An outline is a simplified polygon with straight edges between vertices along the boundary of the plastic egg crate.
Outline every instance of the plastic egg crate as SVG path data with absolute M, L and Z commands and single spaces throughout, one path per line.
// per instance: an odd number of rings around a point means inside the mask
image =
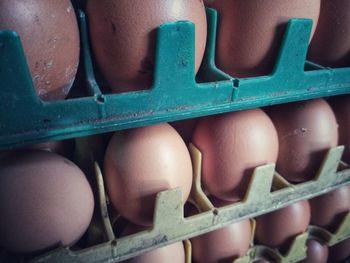
M 193 183 L 190 198 L 200 209 L 201 213 L 188 217 L 184 217 L 184 205 L 180 188 L 163 191 L 157 195 L 152 229 L 116 239 L 115 228 L 116 216 L 110 212 L 108 201 L 104 186 L 103 175 L 97 162 L 89 163 L 93 154 L 87 149 L 78 159 L 82 160 L 83 166 L 89 167 L 96 178 L 98 193 L 99 216 L 92 221 L 87 234 L 90 245 L 82 250 L 72 250 L 67 247 L 58 248 L 29 262 L 41 263 L 48 262 L 119 262 L 159 247 L 184 240 L 186 251 L 186 263 L 191 263 L 191 247 L 188 239 L 220 228 L 242 219 L 255 217 L 286 206 L 303 199 L 309 199 L 348 184 L 350 180 L 350 168 L 340 160 L 344 147 L 340 146 L 330 149 L 313 180 L 295 185 L 287 183 L 276 171 L 273 164 L 257 167 L 252 174 L 250 184 L 244 199 L 237 203 L 218 208 L 214 207 L 205 194 L 201 186 L 201 152 L 190 143 L 189 148 L 193 163 Z M 279 263 L 290 262 L 297 262 L 306 257 L 306 248 L 305 244 L 309 236 L 316 236 L 331 246 L 350 237 L 350 212 L 344 218 L 334 233 L 311 225 L 308 231 L 295 237 L 287 252 L 283 255 L 280 251 L 265 246 L 252 244 L 246 256 L 235 260 L 234 263 L 248 263 L 263 258 L 272 260 Z M 252 219 L 253 231 L 255 223 Z
M 162 24 L 157 31 L 154 83 L 149 90 L 116 94 L 104 94 L 95 76 L 97 71 L 90 52 L 86 19 L 85 14 L 78 10 L 82 45 L 81 68 L 87 88 L 76 98 L 53 102 L 43 102 L 36 95 L 18 35 L 11 31 L 0 31 L 0 78 L 2 94 L 0 98 L 0 148 L 7 148 L 53 140 L 72 138 L 171 121 L 289 102 L 348 93 L 350 92 L 350 68 L 330 69 L 305 61 L 311 27 L 311 20 L 303 19 L 293 19 L 289 21 L 275 66 L 271 75 L 244 79 L 239 79 L 228 75 L 216 68 L 214 61 L 217 14 L 213 9 L 207 9 L 208 27 L 208 38 L 205 56 L 198 76 L 205 83 L 196 83 L 194 71 L 194 24 L 184 21 Z
M 57 140 L 108 132 L 158 123 L 197 117 L 294 101 L 350 93 L 350 68 L 331 69 L 305 61 L 312 20 L 294 19 L 289 21 L 275 66 L 271 75 L 244 79 L 240 79 L 227 75 L 215 66 L 215 45 L 217 14 L 213 9 L 207 9 L 208 27 L 208 40 L 204 59 L 198 76 L 205 83 L 196 83 L 194 71 L 194 25 L 189 22 L 178 22 L 164 24 L 158 28 L 154 84 L 149 90 L 116 94 L 104 94 L 95 76 L 96 70 L 89 48 L 86 18 L 84 12 L 78 11 L 82 44 L 81 62 L 87 87 L 83 96 L 55 102 L 43 102 L 36 95 L 18 35 L 10 31 L 0 31 L 0 78 L 2 93 L 0 100 L 0 149 L 9 148 L 51 140 Z M 203 210 L 200 214 L 185 218 L 180 188 L 158 193 L 154 214 L 154 223 L 152 229 L 126 237 L 116 238 L 113 232 L 111 219 L 108 212 L 102 177 L 99 167 L 95 165 L 99 194 L 101 221 L 98 229 L 103 231 L 100 242 L 81 250 L 74 251 L 69 248 L 60 248 L 32 260 L 34 262 L 118 262 L 158 247 L 196 236 L 219 228 L 244 218 L 251 218 L 281 208 L 298 201 L 320 195 L 350 183 L 350 169 L 340 161 L 343 149 L 341 146 L 330 149 L 313 180 L 297 185 L 289 185 L 277 191 L 271 192 L 271 186 L 277 177 L 273 164 L 257 167 L 253 173 L 249 188 L 243 201 L 216 209 L 205 196 L 200 184 L 201 155 L 199 151 L 191 145 L 190 149 L 194 162 L 194 182 L 191 197 Z M 236 262 L 251 262 L 260 257 L 267 255 L 279 262 L 296 262 L 305 257 L 305 244 L 308 233 L 296 237 L 286 256 L 270 248 L 259 246 L 252 246 L 246 257 L 236 260 Z M 350 237 L 349 213 L 340 225 L 335 233 L 330 233 L 323 229 L 311 227 L 309 231 L 312 235 L 321 236 L 330 246 Z M 190 251 L 188 242 L 186 242 L 188 263 Z

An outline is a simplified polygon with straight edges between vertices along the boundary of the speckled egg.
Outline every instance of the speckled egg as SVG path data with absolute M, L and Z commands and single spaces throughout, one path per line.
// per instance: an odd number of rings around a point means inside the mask
M 46 100 L 60 100 L 66 97 L 74 81 L 79 61 L 79 32 L 75 13 L 72 5 L 69 0 L 54 1 L 40 0 L 4 0 L 0 2 L 0 30 L 6 29 L 15 31 L 19 34 L 24 50 L 36 92 L 41 99 Z
M 92 48 L 97 63 L 113 92 L 120 92 L 144 89 L 150 88 L 153 80 L 155 52 L 155 45 L 157 34 L 157 28 L 163 23 L 181 20 L 189 20 L 195 24 L 195 72 L 197 72 L 201 63 L 206 43 L 206 35 L 207 28 L 204 4 L 202 0 L 145 0 L 141 1 L 137 0 L 88 0 L 87 5 L 87 10 Z

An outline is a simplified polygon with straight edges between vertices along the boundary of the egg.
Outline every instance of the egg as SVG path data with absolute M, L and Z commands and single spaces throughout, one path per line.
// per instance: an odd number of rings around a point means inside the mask
M 299 262 L 304 263 L 327 263 L 328 255 L 328 249 L 327 245 L 323 244 L 322 244 L 318 241 L 314 239 L 309 239 L 306 244 L 307 244 L 307 255 L 305 259 Z
M 35 149 L 47 151 L 56 153 L 65 157 L 69 159 L 72 159 L 72 154 L 74 150 L 75 144 L 74 146 L 74 141 L 70 140 L 62 140 L 60 141 L 49 141 L 41 143 L 29 145 L 22 147 L 10 149 L 2 150 L 0 150 L 0 159 L 9 154 L 13 154 L 15 152 L 20 152 L 24 150 L 31 149 Z
M 350 66 L 350 1 L 346 0 L 321 0 L 321 8 L 319 20 L 315 34 L 309 48 L 308 57 L 311 60 L 324 66 L 339 67 Z
M 107 81 L 114 92 L 120 92 L 138 90 L 150 88 L 152 84 L 154 71 L 155 45 L 157 29 L 162 23 L 178 21 L 179 20 L 189 20 L 195 24 L 195 72 L 197 72 L 201 63 L 205 49 L 207 29 L 205 9 L 202 0 L 179 0 L 175 1 L 171 0 L 145 0 L 141 1 L 135 0 L 89 0 L 87 3 L 87 12 L 89 20 L 89 28 L 93 52 L 97 63 Z M 168 52 L 176 52 L 176 50 L 170 51 Z
M 350 211 L 350 186 L 344 186 L 328 193 L 314 198 L 310 199 L 311 213 L 311 223 L 318 226 L 325 228 L 332 232 L 336 231 L 345 215 Z
M 309 18 L 313 20 L 311 37 L 313 35 L 317 23 L 320 10 L 320 0 L 255 0 L 243 1 L 221 0 L 208 1 L 208 6 L 215 8 L 218 12 L 219 21 L 218 22 L 216 48 L 216 56 L 215 60 L 218 67 L 230 75 L 237 77 L 247 77 L 270 74 L 274 66 L 279 50 L 288 20 L 292 18 Z
M 171 263 L 185 263 L 185 252 L 184 247 L 182 242 L 178 242 L 170 245 L 155 249 L 145 253 L 141 255 L 126 261 L 123 262 L 127 263 L 164 263 L 164 262 Z
M 24 147 L 26 149 L 36 149 L 45 150 L 51 152 L 53 152 L 66 157 L 66 158 L 70 158 L 72 155 L 73 150 L 74 152 L 74 141 L 72 140 L 62 140 L 58 141 L 49 141 Z
M 91 220 L 94 208 L 94 198 L 89 184 L 81 170 L 74 164 L 67 159 L 56 154 L 45 151 L 35 150 L 24 150 L 7 156 L 0 161 L 0 246 L 12 252 L 37 252 L 60 245 L 69 246 L 79 240 L 86 230 Z
M 255 240 L 264 245 L 268 246 L 272 248 L 280 248 L 282 252 L 287 250 L 296 236 L 305 232 L 310 222 L 311 213 L 309 204 L 307 200 L 303 200 L 288 206 L 280 209 L 260 216 L 256 218 L 256 225 Z
M 227 262 L 232 262 L 233 260 L 246 254 L 249 248 L 250 241 L 251 235 L 251 228 L 249 219 L 245 219 L 229 225 L 220 229 L 212 231 L 206 234 L 201 235 L 191 239 L 192 247 L 192 251 L 195 262 L 205 262 L 207 263 L 224 262 L 223 260 L 231 260 Z
M 199 121 L 193 135 L 192 142 L 202 153 L 202 182 L 205 189 L 214 196 L 223 200 L 232 201 L 236 201 L 243 198 L 247 189 L 253 170 L 258 166 L 276 162 L 278 153 L 278 142 L 276 130 L 270 118 L 260 109 L 251 109 L 249 110 L 232 112 L 204 118 Z
M 334 114 L 331 108 L 325 100 L 320 99 L 306 101 L 296 102 L 274 106 L 267 111 L 272 120 L 277 130 L 279 143 L 279 154 L 276 166 L 278 172 L 286 179 L 293 182 L 301 182 L 313 179 L 321 165 L 326 153 L 331 147 L 335 147 L 338 143 L 338 125 Z
M 66 97 L 74 81 L 78 66 L 79 60 L 79 33 L 75 13 L 72 5 L 69 0 L 54 1 L 40 0 L 32 1 L 10 0 L 2 0 L 0 6 L 0 30 L 14 30 L 19 34 L 24 50 L 29 68 L 37 95 L 44 100 L 60 100 Z
M 184 203 L 187 199 L 191 190 L 192 178 L 192 166 L 189 152 L 184 142 L 176 131 L 167 123 L 127 130 L 115 133 L 108 144 L 105 155 L 104 164 L 104 172 L 107 189 L 111 202 L 121 215 L 135 224 L 147 226 L 151 225 L 153 216 L 156 195 L 158 192 L 178 187 L 182 188 L 182 199 Z
M 127 263 L 162 263 L 166 262 L 173 263 L 186 263 L 185 256 L 185 251 L 184 247 L 183 242 L 180 241 L 169 245 L 154 249 L 150 251 L 125 261 L 122 262 Z M 128 235 L 137 233 L 147 229 L 144 227 L 129 223 L 126 227 L 122 232 L 122 236 L 126 236 Z
M 329 259 L 337 262 L 345 260 L 350 257 L 350 238 L 347 239 L 329 248 Z
M 342 159 L 346 162 L 350 164 L 350 136 L 348 136 L 350 132 L 350 95 L 344 95 L 340 96 L 334 97 L 330 100 L 330 104 L 336 116 L 337 121 L 339 125 L 339 144 L 345 146 L 344 153 L 342 157 Z
M 226 262 L 231 262 L 235 259 L 245 255 L 250 247 L 252 233 L 251 224 L 249 219 L 246 219 L 230 224 L 224 227 L 207 233 L 193 238 L 191 239 L 193 260 L 198 263 L 203 262 L 207 263 Z M 229 203 L 220 200 L 211 198 L 211 200 L 216 207 L 221 207 Z

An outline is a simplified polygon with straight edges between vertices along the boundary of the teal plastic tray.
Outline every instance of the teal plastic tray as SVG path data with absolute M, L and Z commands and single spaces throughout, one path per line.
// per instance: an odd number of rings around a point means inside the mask
M 45 141 L 71 138 L 159 123 L 263 106 L 341 94 L 350 93 L 350 68 L 335 69 L 325 68 L 306 61 L 306 55 L 312 20 L 300 19 L 291 19 L 288 24 L 273 73 L 268 76 L 240 79 L 228 75 L 215 67 L 215 45 L 217 14 L 213 9 L 207 9 L 208 25 L 208 41 L 204 59 L 198 76 L 205 83 L 197 83 L 195 79 L 194 66 L 194 24 L 184 21 L 163 24 L 159 27 L 157 36 L 154 81 L 153 85 L 149 90 L 117 94 L 103 94 L 94 76 L 93 64 L 89 48 L 86 19 L 83 12 L 78 12 L 82 43 L 82 60 L 87 86 L 87 97 L 74 98 L 55 102 L 43 102 L 36 96 L 19 37 L 14 31 L 0 31 L 0 149 L 11 148 Z

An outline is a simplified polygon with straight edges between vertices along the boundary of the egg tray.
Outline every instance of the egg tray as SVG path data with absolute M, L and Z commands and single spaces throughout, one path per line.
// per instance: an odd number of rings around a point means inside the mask
M 6 30 L 0 31 L 0 81 L 1 85 L 0 108 L 0 149 L 11 148 L 47 141 L 72 138 L 154 124 L 227 112 L 334 95 L 350 93 L 350 68 L 328 69 L 305 60 L 312 21 L 305 19 L 291 19 L 288 23 L 273 72 L 269 75 L 242 79 L 227 75 L 215 66 L 215 46 L 217 19 L 217 11 L 207 8 L 208 34 L 207 45 L 202 65 L 198 77 L 203 83 L 196 82 L 194 67 L 194 23 L 183 21 L 162 24 L 157 31 L 154 78 L 154 83 L 148 90 L 115 94 L 104 94 L 95 77 L 96 67 L 90 51 L 86 17 L 82 11 L 77 10 L 81 36 L 81 61 L 80 66 L 84 73 L 84 80 L 79 79 L 78 82 L 86 82 L 86 95 L 61 101 L 44 102 L 37 97 L 31 78 L 19 37 L 15 32 Z
M 152 228 L 126 237 L 116 238 L 112 226 L 112 221 L 108 212 L 102 174 L 97 163 L 95 163 L 95 171 L 97 179 L 99 192 L 99 204 L 101 216 L 101 225 L 100 230 L 103 234 L 97 236 L 104 236 L 98 244 L 89 246 L 85 249 L 74 251 L 67 247 L 60 247 L 29 262 L 48 263 L 82 262 L 86 263 L 109 262 L 119 262 L 156 248 L 187 239 L 215 230 L 237 221 L 248 218 L 252 218 L 281 208 L 301 200 L 308 199 L 328 192 L 337 188 L 350 184 L 350 168 L 341 161 L 344 146 L 332 147 L 326 155 L 317 174 L 313 180 L 295 185 L 290 185 L 271 192 L 271 188 L 282 183 L 276 179 L 275 165 L 271 164 L 258 167 L 254 170 L 245 198 L 240 202 L 218 208 L 214 207 L 204 194 L 200 185 L 201 163 L 201 152 L 190 143 L 189 147 L 193 161 L 194 180 L 190 198 L 203 210 L 198 214 L 188 217 L 184 217 L 184 205 L 182 201 L 182 193 L 180 188 L 159 192 L 156 199 L 153 224 Z M 280 262 L 296 262 L 305 256 L 305 250 L 299 248 L 304 247 L 307 235 L 303 234 L 297 237 L 289 252 L 285 256 L 274 250 L 260 246 L 254 246 L 245 258 L 239 259 L 238 263 L 245 262 L 250 262 L 262 255 L 268 255 Z M 350 237 L 349 219 L 348 215 L 335 234 L 334 244 Z

